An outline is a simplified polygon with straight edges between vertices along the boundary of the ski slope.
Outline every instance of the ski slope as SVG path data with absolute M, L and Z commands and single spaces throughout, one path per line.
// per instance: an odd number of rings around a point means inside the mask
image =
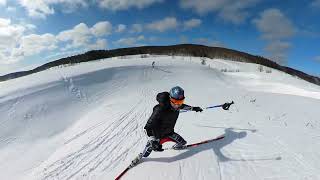
M 101 180 L 113 179 L 130 164 L 131 160 L 143 149 L 147 141 L 143 128 L 152 111 L 153 106 L 157 103 L 155 97 L 158 92 L 167 91 L 172 87 L 178 85 L 184 88 L 187 104 L 204 107 L 221 104 L 232 100 L 236 103 L 227 111 L 220 109 L 205 110 L 201 113 L 189 112 L 180 114 L 175 130 L 190 143 L 201 141 L 222 135 L 226 136 L 223 140 L 182 151 L 174 151 L 154 152 L 140 164 L 127 172 L 122 179 L 157 180 L 213 180 L 320 180 L 320 174 L 320 111 L 320 87 L 279 71 L 272 69 L 272 73 L 259 72 L 256 64 L 234 62 L 220 59 L 208 60 L 206 65 L 201 65 L 200 58 L 162 56 L 143 58 L 136 56 L 107 59 L 64 67 L 56 67 L 42 72 L 0 83 L 0 169 L 1 179 L 42 180 L 63 180 L 80 179 Z M 156 61 L 156 69 L 151 67 L 152 61 Z M 170 147 L 173 143 L 166 143 L 164 147 Z M 225 68 L 230 72 L 220 72 Z

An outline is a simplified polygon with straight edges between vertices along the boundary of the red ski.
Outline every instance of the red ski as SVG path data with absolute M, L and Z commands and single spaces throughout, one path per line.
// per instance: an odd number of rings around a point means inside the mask
M 191 147 L 195 147 L 200 145 L 208 143 L 222 139 L 226 136 L 223 135 L 212 139 L 207 140 L 196 143 L 185 145 L 178 149 L 174 149 L 173 147 L 166 148 L 163 150 L 181 150 L 186 149 Z
M 179 149 L 175 149 L 171 147 L 170 148 L 166 148 L 163 150 L 182 150 L 187 148 L 199 146 L 199 145 L 208 143 L 222 139 L 226 136 L 223 135 L 222 136 L 216 137 L 216 138 L 203 141 L 196 143 L 190 144 L 183 146 L 180 148 Z M 141 154 L 137 156 L 128 167 L 115 178 L 115 180 L 119 180 L 128 170 L 135 166 L 140 162 L 143 157 L 141 155 Z M 162 144 L 170 140 L 162 139 L 164 140 L 159 143 Z
M 138 164 L 141 160 L 143 158 L 141 154 L 139 154 L 131 163 L 124 171 L 119 174 L 121 175 L 118 175 L 115 179 L 115 180 L 119 180 L 127 171 Z

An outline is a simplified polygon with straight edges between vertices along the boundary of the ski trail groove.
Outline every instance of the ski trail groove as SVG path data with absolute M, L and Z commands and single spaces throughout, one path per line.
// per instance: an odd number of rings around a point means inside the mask
M 59 179 L 69 179 L 78 174 L 91 164 L 97 160 L 94 159 L 101 157 L 103 153 L 110 153 L 119 147 L 120 143 L 124 141 L 124 138 L 128 135 L 120 136 L 121 133 L 127 133 L 133 130 L 131 128 L 129 125 L 131 120 L 137 117 L 134 112 L 137 107 L 142 102 L 140 101 L 130 110 L 126 113 L 121 116 L 120 119 L 116 120 L 108 127 L 100 133 L 92 140 L 77 151 L 53 163 L 47 167 L 45 172 L 44 179 L 54 178 L 55 174 L 59 175 Z M 64 172 L 71 174 L 71 175 L 67 177 L 63 176 Z M 113 139 L 119 139 L 116 137 L 120 137 L 120 140 L 115 143 Z M 118 128 L 122 123 L 124 126 L 122 130 Z M 111 145 L 112 150 L 109 150 Z M 75 171 L 72 173 L 69 171 Z M 128 120 L 128 122 L 125 121 Z

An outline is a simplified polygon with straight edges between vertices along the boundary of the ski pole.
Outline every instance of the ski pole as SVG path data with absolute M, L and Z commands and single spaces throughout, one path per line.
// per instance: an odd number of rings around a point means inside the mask
M 209 109 L 221 107 L 225 110 L 229 110 L 229 109 L 232 104 L 234 104 L 234 101 L 230 102 L 232 103 L 225 103 L 220 105 L 210 106 L 203 109 Z M 190 111 L 192 110 L 180 110 L 181 113 Z

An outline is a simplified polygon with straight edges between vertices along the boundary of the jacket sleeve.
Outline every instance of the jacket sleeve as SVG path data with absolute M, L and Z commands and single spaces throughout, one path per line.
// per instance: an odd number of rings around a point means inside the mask
M 185 104 L 184 103 L 181 107 L 182 110 L 187 110 L 192 111 L 193 109 L 193 107 L 189 105 Z
M 153 110 L 152 114 L 148 120 L 146 126 L 144 128 L 147 130 L 151 130 L 154 137 L 155 136 L 156 138 L 160 138 L 161 134 L 159 127 L 160 119 L 161 109 L 162 108 L 158 105 L 154 107 Z

